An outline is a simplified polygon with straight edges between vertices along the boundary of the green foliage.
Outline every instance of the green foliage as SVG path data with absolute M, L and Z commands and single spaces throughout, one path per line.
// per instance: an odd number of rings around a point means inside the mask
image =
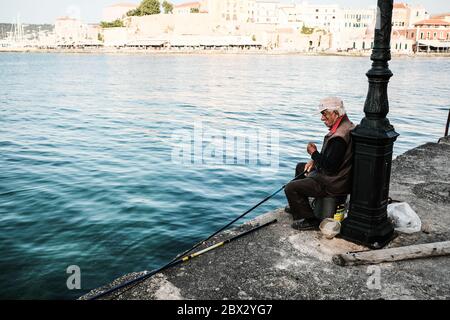
M 141 10 L 140 12 L 139 8 L 135 8 L 137 9 L 133 9 L 127 12 L 127 16 L 138 16 L 142 15 L 140 14 Z
M 256 36 L 254 35 L 252 35 L 252 41 L 256 42 L 254 41 L 256 41 Z
M 157 0 L 143 0 L 140 5 L 139 7 L 141 11 L 142 15 L 149 15 L 158 14 L 161 12 L 160 9 L 160 2 Z
M 103 42 L 104 40 L 104 36 L 103 38 L 102 34 L 98 33 L 98 41 Z
M 119 19 L 116 20 L 112 22 L 108 22 L 102 21 L 100 24 L 102 28 L 107 28 L 120 27 L 124 27 L 123 21 Z
M 165 0 L 164 0 L 162 4 L 163 10 L 164 8 L 164 12 L 165 14 L 172 13 L 173 13 L 173 4 Z
M 312 34 L 314 30 L 314 28 L 310 28 L 303 26 L 301 32 L 303 34 Z
M 191 8 L 190 11 L 190 13 L 199 13 L 199 8 Z
M 159 0 L 143 0 L 137 9 L 129 10 L 131 11 L 127 12 L 127 16 L 141 16 L 157 14 L 161 13 L 160 8 L 160 4 Z

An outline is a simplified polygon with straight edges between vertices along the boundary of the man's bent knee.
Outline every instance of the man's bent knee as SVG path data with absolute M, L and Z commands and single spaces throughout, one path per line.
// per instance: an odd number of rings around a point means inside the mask
M 292 194 L 294 191 L 294 186 L 293 182 L 289 182 L 285 187 L 285 189 L 284 190 L 286 195 Z
M 296 172 L 300 173 L 304 172 L 306 164 L 307 163 L 301 162 L 297 164 L 296 168 Z

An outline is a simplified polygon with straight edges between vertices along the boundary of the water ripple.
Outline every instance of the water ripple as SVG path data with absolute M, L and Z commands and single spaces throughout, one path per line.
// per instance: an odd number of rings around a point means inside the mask
M 0 73 L 2 77 L 0 113 L 0 248 L 2 255 L 0 262 L 0 298 L 73 298 L 128 272 L 155 268 L 233 219 L 271 193 L 292 177 L 296 162 L 306 160 L 305 143 L 311 140 L 320 145 L 326 131 L 315 110 L 318 100 L 326 95 L 338 95 L 344 98 L 351 120 L 360 121 L 367 91 L 366 73 L 371 65 L 367 58 L 282 56 L 143 56 L 30 54 L 26 55 L 2 54 L 0 58 Z M 435 141 L 442 135 L 450 101 L 447 70 L 450 66 L 449 59 L 425 59 L 395 59 L 389 64 L 394 74 L 389 86 L 390 120 L 401 135 L 393 148 L 396 156 L 427 141 Z M 276 130 L 279 134 L 279 164 L 275 170 L 261 170 L 261 166 L 181 164 L 172 161 L 172 151 L 177 142 L 172 141 L 174 131 L 192 134 L 196 125 L 223 135 L 228 131 L 242 132 Z M 82 268 L 83 290 L 75 292 L 66 289 L 66 268 L 74 263 Z M 281 194 L 255 212 L 249 218 L 285 204 L 285 197 Z M 261 161 L 266 163 L 271 160 L 269 155 L 261 155 Z

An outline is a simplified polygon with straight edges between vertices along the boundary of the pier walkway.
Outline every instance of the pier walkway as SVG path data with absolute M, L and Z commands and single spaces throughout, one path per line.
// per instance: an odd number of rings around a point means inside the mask
M 233 230 L 220 235 L 211 243 L 222 240 L 258 224 L 277 218 L 278 222 L 227 245 L 148 279 L 122 295 L 116 296 L 115 299 L 450 299 L 450 257 L 436 257 L 379 264 L 375 267 L 366 265 L 341 267 L 334 264 L 331 259 L 334 254 L 368 249 L 340 239 L 328 240 L 316 231 L 296 231 L 290 227 L 292 217 L 279 209 L 261 216 Z M 450 240 L 450 140 L 448 136 L 439 143 L 428 143 L 411 150 L 393 160 L 390 196 L 395 199 L 409 203 L 422 220 L 422 231 L 414 234 L 400 234 L 388 247 L 393 247 Z M 138 275 L 129 274 L 100 289 L 108 288 Z M 378 272 L 380 283 L 371 281 Z M 84 297 L 97 293 L 97 288 Z

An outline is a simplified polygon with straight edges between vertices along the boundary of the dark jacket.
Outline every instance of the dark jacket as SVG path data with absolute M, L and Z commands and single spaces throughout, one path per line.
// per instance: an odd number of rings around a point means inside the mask
M 336 196 L 349 194 L 351 191 L 351 181 L 352 159 L 353 154 L 351 136 L 350 131 L 356 126 L 349 120 L 347 116 L 344 116 L 335 132 L 330 132 L 325 136 L 321 153 L 324 154 L 328 144 L 331 140 L 340 137 L 346 142 L 346 149 L 342 163 L 336 173 L 333 174 L 327 173 L 322 170 L 317 170 L 315 174 L 311 175 L 311 177 L 323 185 L 327 193 L 331 196 Z

